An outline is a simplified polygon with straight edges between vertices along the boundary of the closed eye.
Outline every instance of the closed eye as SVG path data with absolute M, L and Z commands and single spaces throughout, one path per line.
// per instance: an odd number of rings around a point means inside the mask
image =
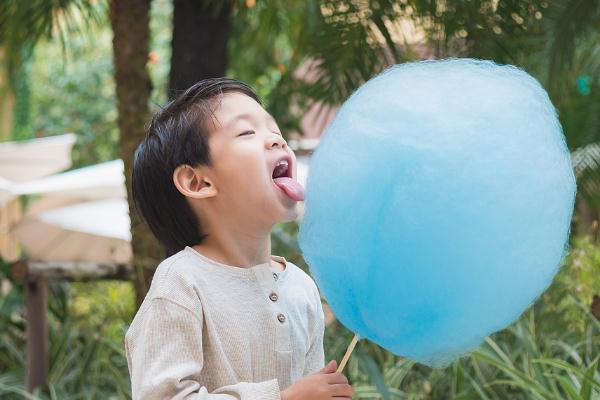
M 238 135 L 238 136 L 242 136 L 246 135 L 255 134 L 255 131 L 251 130 L 247 131 L 246 131 Z

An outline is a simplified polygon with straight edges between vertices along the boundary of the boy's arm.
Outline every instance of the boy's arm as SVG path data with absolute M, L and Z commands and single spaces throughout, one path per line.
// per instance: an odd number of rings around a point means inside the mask
M 313 316 L 313 321 L 314 325 L 311 334 L 309 348 L 306 355 L 305 364 L 303 375 L 305 376 L 316 372 L 324 368 L 325 363 L 323 341 L 325 324 L 324 321 L 324 314 L 320 296 L 316 286 L 314 286 L 314 290 L 315 294 L 314 299 L 317 312 L 315 316 Z
M 154 298 L 145 313 L 136 329 L 128 331 L 126 337 L 126 351 L 131 378 L 133 400 L 170 399 L 219 400 L 281 400 L 277 379 L 257 383 L 239 383 L 219 388 L 209 393 L 200 381 L 200 373 L 204 366 L 202 339 L 202 317 L 185 306 L 166 298 Z

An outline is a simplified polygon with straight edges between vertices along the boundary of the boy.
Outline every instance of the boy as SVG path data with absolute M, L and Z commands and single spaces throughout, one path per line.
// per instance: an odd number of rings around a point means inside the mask
M 337 372 L 335 360 L 324 367 L 323 341 L 324 321 L 318 290 L 310 277 L 283 257 L 271 256 L 270 232 L 274 224 L 296 218 L 298 202 L 304 199 L 304 190 L 296 181 L 296 158 L 283 138 L 274 119 L 263 109 L 256 94 L 246 84 L 227 78 L 202 80 L 159 111 L 152 120 L 146 137 L 136 150 L 132 178 L 134 202 L 153 232 L 167 250 L 168 257 L 157 268 L 149 291 L 126 334 L 125 343 L 134 399 L 293 400 L 350 399 L 353 392 L 345 377 Z

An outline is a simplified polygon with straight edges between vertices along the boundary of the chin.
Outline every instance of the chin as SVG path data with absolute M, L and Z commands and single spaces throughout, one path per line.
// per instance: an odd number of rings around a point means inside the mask
M 290 208 L 285 210 L 281 215 L 276 222 L 276 223 L 280 223 L 293 221 L 297 219 L 299 215 L 298 205 L 295 201 L 295 205 Z

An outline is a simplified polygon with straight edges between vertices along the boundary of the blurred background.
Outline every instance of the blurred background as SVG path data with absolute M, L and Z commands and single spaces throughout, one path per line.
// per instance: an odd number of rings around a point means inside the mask
M 600 0 L 212 0 L 0 0 L 0 399 L 126 399 L 132 397 L 122 338 L 147 289 L 162 251 L 134 212 L 129 219 L 128 179 L 133 153 L 152 112 L 171 97 L 202 78 L 228 75 L 246 82 L 258 92 L 299 157 L 301 180 L 307 175 L 309 155 L 339 106 L 357 87 L 390 64 L 433 58 L 476 57 L 519 66 L 542 82 L 558 111 L 579 183 L 569 254 L 550 288 L 510 327 L 489 337 L 476 351 L 442 370 L 434 370 L 393 355 L 366 341 L 360 341 L 346 369 L 359 399 L 600 399 L 600 245 L 597 238 L 600 198 Z M 273 229 L 273 251 L 306 268 L 296 242 L 298 223 L 287 223 Z M 325 342 L 326 358 L 340 360 L 352 336 L 325 306 L 327 322 Z

